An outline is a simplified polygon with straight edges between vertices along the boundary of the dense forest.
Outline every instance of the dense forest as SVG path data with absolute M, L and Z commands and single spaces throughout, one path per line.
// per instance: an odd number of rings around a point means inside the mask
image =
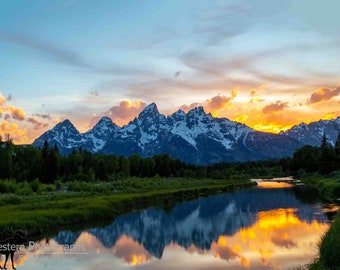
M 158 155 L 148 158 L 143 158 L 137 155 L 133 155 L 129 157 L 119 156 L 96 153 L 91 153 L 82 149 L 75 150 L 70 154 L 66 156 L 60 154 L 57 147 L 45 143 L 42 149 L 36 148 L 30 145 L 14 145 L 8 135 L 4 141 L 0 136 L 0 179 L 13 179 L 18 182 L 38 180 L 43 183 L 50 183 L 72 181 L 112 181 L 116 179 L 133 176 L 140 177 L 152 177 L 156 176 L 165 177 L 209 178 L 224 179 L 251 177 L 271 177 L 289 175 L 300 175 L 307 173 L 329 174 L 340 169 L 340 134 L 334 146 L 329 143 L 325 134 L 319 147 L 307 146 L 297 150 L 292 157 L 276 160 L 225 163 L 221 163 L 208 166 L 198 166 L 185 163 L 166 154 Z

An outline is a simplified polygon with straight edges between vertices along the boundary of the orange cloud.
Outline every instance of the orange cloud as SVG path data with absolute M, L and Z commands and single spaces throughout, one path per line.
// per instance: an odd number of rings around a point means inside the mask
M 196 103 L 198 102 L 194 103 L 193 103 L 189 105 L 184 104 L 180 106 L 180 109 L 184 111 L 185 112 L 187 112 L 192 109 L 199 106 L 202 106 L 202 103 Z
M 106 116 L 111 118 L 113 122 L 119 125 L 123 125 L 126 124 L 139 114 L 147 105 L 147 104 L 141 101 L 122 100 L 118 105 L 112 107 L 107 111 L 99 115 L 94 116 L 91 120 L 90 125 L 92 126 L 96 124 L 103 116 Z
M 7 121 L 3 122 L 0 122 L 0 135 L 4 138 L 6 134 L 9 134 L 11 139 L 16 143 L 20 144 L 25 143 L 27 143 L 28 140 L 27 131 L 26 129 L 20 129 L 16 123 L 13 123 L 11 124 Z
M 234 98 L 237 94 L 237 92 L 232 92 L 231 95 L 232 93 L 231 97 L 227 97 L 223 95 L 218 95 L 210 99 L 206 100 L 204 106 L 207 111 L 212 113 L 215 117 L 216 116 L 218 115 L 218 111 L 226 107 L 230 104 L 230 101 L 234 99 Z
M 0 123 L 0 133 L 2 137 L 7 134 L 10 136 L 14 143 L 18 144 L 29 143 L 31 139 L 36 137 L 40 135 L 37 131 L 47 127 L 49 125 L 40 121 L 34 117 L 27 117 L 25 111 L 21 108 L 9 104 L 7 103 L 13 99 L 11 94 L 9 94 L 6 99 L 0 92 L 0 120 L 1 118 L 5 121 Z M 49 115 L 43 114 L 35 114 L 37 117 L 49 120 L 52 118 Z M 33 129 L 28 126 L 27 123 L 31 124 L 33 127 Z M 20 127 L 18 124 L 20 120 Z
M 25 115 L 24 111 L 20 108 L 17 108 L 11 105 L 10 104 L 7 108 L 7 109 L 10 113 L 13 119 L 21 121 L 25 119 Z
M 334 97 L 338 96 L 340 93 L 340 86 L 337 87 L 333 89 L 324 87 L 319 89 L 312 94 L 309 100 L 309 103 L 312 104 L 317 103 L 331 99 Z
M 288 107 L 288 102 L 284 102 L 278 101 L 275 103 L 273 103 L 264 107 L 262 110 L 263 113 L 266 114 L 274 113 L 282 110 Z
M 243 114 L 241 115 L 236 117 L 234 120 L 235 121 L 243 123 L 247 120 L 249 116 L 245 114 Z
M 215 257 L 220 258 L 227 261 L 232 260 L 239 258 L 240 260 L 240 264 L 244 267 L 249 267 L 250 265 L 249 259 L 246 258 L 240 254 L 242 250 L 240 245 L 236 245 L 232 247 L 228 246 L 228 244 L 226 240 L 227 238 L 223 236 L 220 236 L 217 241 L 218 242 L 213 242 L 211 246 L 211 250 L 215 255 Z
M 321 117 L 323 118 L 320 119 L 325 120 L 329 120 L 333 119 L 337 117 L 337 114 L 333 112 L 329 113 L 328 113 Z
M 236 88 L 230 92 L 230 97 L 224 96 L 226 95 L 221 95 L 219 94 L 209 99 L 205 100 L 205 102 L 201 103 L 193 103 L 190 105 L 185 105 L 185 104 L 180 107 L 180 109 L 186 112 L 194 108 L 199 106 L 203 106 L 205 108 L 206 112 L 208 112 L 212 113 L 214 117 L 217 117 L 219 111 L 226 108 L 230 106 L 230 102 L 238 95 L 238 89 Z
M 252 89 L 250 93 L 251 97 L 251 98 L 249 102 L 250 103 L 257 103 L 265 101 L 264 99 L 259 97 L 257 93 L 256 89 Z
M 0 118 L 3 112 L 7 112 L 10 113 L 5 115 L 5 120 L 7 120 L 12 117 L 13 119 L 21 121 L 25 119 L 25 112 L 20 108 L 15 107 L 11 105 L 7 105 L 6 103 L 8 100 L 12 100 L 12 96 L 10 94 L 7 98 L 7 100 L 0 92 Z
M 0 92 L 0 106 L 1 106 L 5 105 L 6 101 L 6 99 Z

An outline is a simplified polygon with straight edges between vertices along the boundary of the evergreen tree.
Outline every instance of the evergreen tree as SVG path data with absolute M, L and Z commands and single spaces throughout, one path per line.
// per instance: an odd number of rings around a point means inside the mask
M 40 162 L 41 166 L 40 173 L 40 181 L 44 183 L 52 183 L 57 179 L 59 167 L 59 162 L 58 155 L 59 155 L 57 147 L 55 147 L 51 148 L 46 140 L 43 147 L 41 151 L 41 157 Z
M 139 176 L 140 174 L 141 166 L 141 162 L 142 158 L 138 155 L 134 154 L 136 155 L 132 155 L 129 157 L 130 171 L 131 176 Z
M 335 152 L 335 156 L 336 168 L 339 169 L 340 169 L 340 131 L 339 133 L 337 139 L 335 143 L 334 152 Z
M 130 175 L 130 166 L 129 159 L 125 158 L 127 157 L 121 156 L 120 157 L 120 164 L 121 172 L 122 176 L 127 177 L 131 176 Z
M 334 170 L 335 166 L 334 160 L 335 158 L 334 151 L 332 147 L 328 142 L 326 135 L 324 134 L 323 136 L 321 145 L 319 149 L 318 162 L 318 171 L 322 174 L 327 174 Z
M 1 142 L 0 147 L 0 160 L 1 158 L 0 167 L 0 178 L 11 178 L 12 174 L 13 166 L 13 146 L 14 146 L 9 134 L 6 134 L 6 140 L 5 142 Z
M 97 162 L 96 172 L 96 176 L 101 180 L 106 180 L 107 178 L 107 174 L 106 165 L 103 159 L 99 159 L 98 164 Z

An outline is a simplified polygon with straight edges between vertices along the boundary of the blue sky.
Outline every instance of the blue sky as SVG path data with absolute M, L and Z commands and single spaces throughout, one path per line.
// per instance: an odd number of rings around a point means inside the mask
M 340 38 L 340 25 L 337 21 L 340 4 L 334 0 L 315 1 L 299 0 L 205 1 L 201 0 L 143 1 L 88 1 L 84 0 L 52 1 L 1 0 L 0 7 L 0 133 L 10 133 L 17 143 L 30 142 L 59 121 L 69 118 L 82 133 L 90 128 L 102 115 L 108 115 L 118 124 L 122 125 L 133 119 L 148 103 L 155 102 L 162 113 L 169 114 L 181 108 L 185 110 L 201 105 L 213 115 L 239 121 L 259 130 L 278 132 L 302 121 L 308 122 L 320 119 L 329 119 L 339 116 Z

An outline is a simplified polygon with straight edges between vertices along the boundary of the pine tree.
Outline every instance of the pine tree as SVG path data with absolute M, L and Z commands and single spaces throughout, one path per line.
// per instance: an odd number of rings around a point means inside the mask
M 327 174 L 334 170 L 335 169 L 335 165 L 334 160 L 335 159 L 334 150 L 330 144 L 328 142 L 326 135 L 324 134 L 323 136 L 321 145 L 319 149 L 319 153 L 318 158 L 319 162 L 318 171 L 322 174 Z
M 334 152 L 335 152 L 335 156 L 336 168 L 339 169 L 340 169 L 340 131 L 339 133 L 337 139 L 335 143 Z

